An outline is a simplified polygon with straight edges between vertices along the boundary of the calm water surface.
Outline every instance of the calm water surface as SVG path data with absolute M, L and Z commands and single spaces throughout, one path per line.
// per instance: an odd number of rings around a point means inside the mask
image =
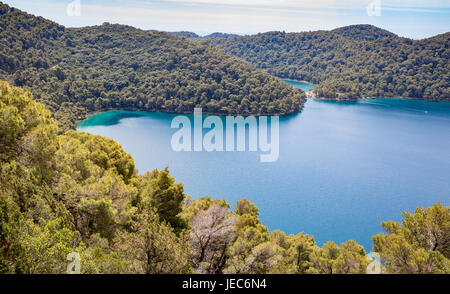
M 216 198 L 224 198 L 232 205 L 244 196 L 259 206 L 261 221 L 271 230 L 279 229 L 293 234 L 303 231 L 314 236 L 319 245 L 330 239 L 338 243 L 353 239 L 370 251 L 372 247 L 371 236 L 381 231 L 380 223 L 384 220 L 400 220 L 402 210 L 412 211 L 416 206 L 430 206 L 440 200 L 447 206 L 450 201 L 450 103 L 394 99 L 387 98 L 352 102 L 326 102 L 309 99 L 301 113 L 280 118 L 280 153 L 278 161 L 271 163 L 259 163 L 259 152 L 175 152 L 170 148 L 171 136 L 177 130 L 169 128 L 174 114 L 152 113 L 133 111 L 112 111 L 92 116 L 78 125 L 78 129 L 112 138 L 119 142 L 134 158 L 140 173 L 169 166 L 172 175 L 179 181 L 184 183 L 186 192 L 196 198 L 206 195 Z M 286 81 L 295 86 L 309 91 L 313 86 L 303 82 Z

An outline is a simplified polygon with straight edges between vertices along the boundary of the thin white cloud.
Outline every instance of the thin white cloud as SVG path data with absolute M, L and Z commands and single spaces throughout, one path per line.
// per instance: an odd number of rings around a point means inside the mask
M 165 0 L 168 2 L 174 2 L 188 4 L 197 4 L 218 5 L 235 6 L 258 7 L 268 7 L 289 8 L 312 9 L 310 8 L 333 9 L 352 8 L 365 6 L 368 4 L 364 4 L 361 6 L 361 0 L 338 1 L 340 0 L 317 0 L 313 1 L 307 0 Z
M 358 9 L 366 7 L 373 1 L 371 0 L 345 0 L 347 1 L 339 0 L 164 0 L 167 2 L 171 2 L 187 4 L 221 5 L 232 6 L 263 7 L 293 8 L 308 9 Z M 450 8 L 450 1 L 434 0 L 381 0 L 381 6 L 411 9 L 425 9 L 432 8 L 436 9 L 443 8 Z
M 366 12 L 366 6 L 373 0 L 352 0 L 348 1 L 314 0 L 200 0 L 119 0 L 99 1 L 81 0 L 81 17 L 69 17 L 66 13 L 66 6 L 73 0 L 43 0 L 39 1 L 19 0 L 0 0 L 25 11 L 48 18 L 67 26 L 77 26 L 96 25 L 106 22 L 126 24 L 145 29 L 152 29 L 170 31 L 188 30 L 203 34 L 219 31 L 231 33 L 246 34 L 276 30 L 292 32 L 325 29 L 330 29 L 351 24 L 370 23 L 389 30 L 401 35 L 416 38 L 425 37 L 448 31 L 450 22 L 447 16 L 449 10 L 437 8 L 446 4 L 439 1 L 407 1 L 381 0 L 382 8 L 382 17 L 369 17 Z M 432 16 L 426 13 L 436 13 L 436 17 Z
M 210 27 L 209 31 L 240 32 L 252 33 L 273 30 L 289 30 L 294 31 L 305 30 L 306 27 L 312 27 L 316 29 L 323 28 L 323 23 L 322 19 L 313 14 L 307 13 L 294 13 L 287 11 L 275 11 L 271 9 L 256 9 L 216 11 L 214 14 L 207 10 L 203 11 L 188 11 L 181 9 L 170 9 L 122 7 L 114 7 L 95 5 L 82 5 L 82 17 L 89 22 L 103 18 L 103 21 L 132 24 L 145 29 L 180 30 L 207 31 Z
M 423 13 L 444 13 L 449 14 L 449 11 L 445 9 L 440 9 L 434 8 L 436 9 L 430 8 L 418 8 L 402 7 L 398 7 L 382 6 L 382 9 L 386 11 L 393 11 L 404 12 Z

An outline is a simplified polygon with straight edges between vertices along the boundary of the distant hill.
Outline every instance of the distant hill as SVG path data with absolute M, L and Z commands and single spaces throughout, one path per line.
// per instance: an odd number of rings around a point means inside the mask
M 177 37 L 191 38 L 199 38 L 200 36 L 193 32 L 185 31 L 180 31 L 178 32 L 168 32 L 168 33 Z
M 236 34 L 232 34 L 217 32 L 210 34 L 203 37 L 204 38 L 221 38 L 225 39 L 233 37 L 240 36 Z
M 216 32 L 203 36 L 201 36 L 193 32 L 187 31 L 181 31 L 177 32 L 167 32 L 170 34 L 174 35 L 178 37 L 183 37 L 189 39 L 204 39 L 221 38 L 225 39 L 238 36 L 240 36 L 236 34 L 232 34 L 226 33 Z
M 265 115 L 294 113 L 301 109 L 307 96 L 300 90 L 293 88 L 279 79 L 255 67 L 208 44 L 186 40 L 164 32 L 146 31 L 127 26 L 105 23 L 100 26 L 77 28 L 66 28 L 51 21 L 25 13 L 19 10 L 0 3 L 0 80 L 5 80 L 17 86 L 32 90 L 35 99 L 45 104 L 53 113 L 63 128 L 73 128 L 76 120 L 85 118 L 88 112 L 112 109 L 138 109 L 143 110 L 184 113 L 193 111 L 194 107 L 202 107 L 204 112 L 219 114 Z
M 399 37 L 395 34 L 386 30 L 376 27 L 372 25 L 351 25 L 335 29 L 330 32 L 333 32 L 339 34 L 344 37 L 351 40 L 366 40 L 370 41 L 382 38 L 395 38 Z
M 443 101 L 450 101 L 450 66 L 448 61 L 450 56 L 449 45 L 450 32 L 423 40 L 413 40 L 401 37 L 382 29 L 368 25 L 355 25 L 328 31 L 322 31 L 295 33 L 271 32 L 248 36 L 241 36 L 224 39 L 207 39 L 210 43 L 269 72 L 278 77 L 308 81 L 317 85 L 314 91 L 317 97 L 340 100 L 350 100 L 367 97 L 404 97 Z

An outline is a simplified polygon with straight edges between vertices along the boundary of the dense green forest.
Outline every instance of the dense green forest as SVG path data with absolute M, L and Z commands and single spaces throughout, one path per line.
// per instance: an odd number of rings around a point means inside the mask
M 450 101 L 450 65 L 448 61 L 450 57 L 449 43 L 450 32 L 423 40 L 413 40 L 399 37 L 392 33 L 369 25 L 354 25 L 333 30 L 296 33 L 274 32 L 261 33 L 256 35 L 206 39 L 211 43 L 240 58 L 244 59 L 278 77 L 307 81 L 318 85 L 314 90 L 315 97 L 344 100 L 372 97 L 405 97 L 441 101 Z
M 277 78 L 259 69 L 208 44 L 190 41 L 164 32 L 146 31 L 123 25 L 104 24 L 100 26 L 77 28 L 66 28 L 43 18 L 34 16 L 0 3 L 0 79 L 33 91 L 36 100 L 45 104 L 54 114 L 63 129 L 73 128 L 76 120 L 84 118 L 88 112 L 117 108 L 129 108 L 153 111 L 176 112 L 192 112 L 195 107 L 202 107 L 204 112 L 219 114 L 284 114 L 299 111 L 302 107 L 306 97 L 302 91 L 291 87 Z
M 330 241 L 321 247 L 316 244 L 313 237 L 303 233 L 288 235 L 280 231 L 270 232 L 260 221 L 257 207 L 245 199 L 238 201 L 233 212 L 226 200 L 215 200 L 207 196 L 194 200 L 185 194 L 182 183 L 176 183 L 167 168 L 138 175 L 133 159 L 114 140 L 87 133 L 70 130 L 59 135 L 57 122 L 43 104 L 34 101 L 30 92 L 0 81 L 0 273 L 65 273 L 68 265 L 67 254 L 77 252 L 81 258 L 81 273 L 321 273 L 325 274 L 364 273 L 369 262 L 363 247 L 351 240 L 338 245 Z M 404 212 L 402 222 L 382 222 L 384 232 L 373 237 L 374 251 L 379 253 L 383 261 L 382 273 L 450 273 L 450 208 L 438 203 L 431 208 L 416 208 L 415 214 Z

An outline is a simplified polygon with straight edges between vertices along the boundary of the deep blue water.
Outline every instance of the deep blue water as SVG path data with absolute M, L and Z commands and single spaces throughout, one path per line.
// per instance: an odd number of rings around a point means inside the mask
M 153 113 L 130 111 L 114 111 L 93 115 L 78 125 L 78 129 L 112 138 L 119 142 L 134 158 L 140 173 L 169 166 L 172 175 L 179 181 L 184 183 L 186 192 L 196 198 L 206 195 L 216 198 L 225 198 L 233 207 L 236 200 L 246 197 L 259 207 L 261 220 L 271 230 L 279 229 L 294 234 L 302 231 L 315 237 L 319 245 L 331 239 L 338 244 L 352 238 L 370 251 L 372 247 L 371 236 L 381 231 L 380 223 L 384 220 L 400 220 L 402 211 L 412 211 L 418 206 L 430 206 L 440 200 L 447 206 L 450 201 L 450 103 L 395 99 L 388 98 L 347 102 L 326 102 L 309 99 L 301 113 L 280 118 L 280 153 L 278 161 L 271 163 L 260 163 L 258 152 L 175 152 L 170 148 L 171 136 L 177 130 L 169 128 L 175 114 Z M 287 81 L 296 86 L 307 90 L 313 86 L 302 82 Z

